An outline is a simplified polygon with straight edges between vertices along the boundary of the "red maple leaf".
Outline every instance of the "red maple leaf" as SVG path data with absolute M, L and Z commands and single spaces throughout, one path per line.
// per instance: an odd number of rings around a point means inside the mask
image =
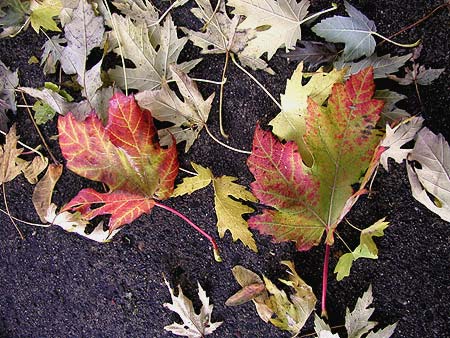
M 167 149 L 161 148 L 157 139 L 157 133 L 150 111 L 140 109 L 133 96 L 126 96 L 118 92 L 110 99 L 108 121 L 105 127 L 93 112 L 83 121 L 77 121 L 72 113 L 58 118 L 59 141 L 62 153 L 67 161 L 67 168 L 88 179 L 105 183 L 110 190 L 105 193 L 100 193 L 90 188 L 81 190 L 63 209 L 63 211 L 79 211 L 85 220 L 90 220 L 101 215 L 111 215 L 108 227 L 110 232 L 136 219 L 144 213 L 148 213 L 155 205 L 171 211 L 185 220 L 209 239 L 217 252 L 217 246 L 212 238 L 177 211 L 158 202 L 169 198 L 172 194 L 179 167 L 175 142 Z

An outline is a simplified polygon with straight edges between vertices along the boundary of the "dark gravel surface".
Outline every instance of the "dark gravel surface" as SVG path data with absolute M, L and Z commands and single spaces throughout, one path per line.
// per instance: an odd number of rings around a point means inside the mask
M 320 246 L 306 253 L 297 253 L 292 243 L 272 244 L 270 238 L 254 233 L 260 253 L 254 253 L 239 243 L 233 243 L 229 233 L 219 242 L 224 262 L 220 264 L 214 262 L 208 243 L 182 221 L 163 210 L 156 209 L 123 229 L 109 244 L 99 244 L 65 232 L 58 227 L 43 228 L 20 225 L 27 239 L 22 242 L 7 216 L 1 215 L 2 234 L 0 238 L 0 337 L 173 337 L 162 328 L 179 318 L 161 305 L 171 299 L 163 281 L 164 273 L 173 285 L 180 284 L 197 306 L 197 280 L 205 288 L 215 306 L 213 319 L 226 321 L 211 337 L 290 337 L 259 319 L 251 303 L 230 309 L 223 304 L 238 288 L 230 271 L 234 265 L 241 264 L 274 280 L 284 276 L 280 260 L 294 260 L 299 273 L 313 288 L 316 295 L 320 295 L 324 246 Z M 342 325 L 346 306 L 353 306 L 358 296 L 372 283 L 376 309 L 373 319 L 385 325 L 398 321 L 396 338 L 450 337 L 449 311 L 450 307 L 450 226 L 412 198 L 404 165 L 392 164 L 390 173 L 380 170 L 373 184 L 373 195 L 361 198 L 348 217 L 351 223 L 364 228 L 385 215 L 391 224 L 383 238 L 378 240 L 379 260 L 357 260 L 349 277 L 338 283 L 329 272 L 328 309 L 331 325 Z M 443 75 L 430 86 L 420 88 L 424 107 L 419 104 L 413 86 L 401 87 L 387 81 L 380 82 L 380 88 L 390 88 L 409 96 L 400 106 L 415 114 L 421 112 L 428 127 L 450 139 L 449 50 L 449 13 L 445 8 L 419 26 L 397 37 L 398 41 L 409 42 L 422 38 L 424 48 L 419 62 L 434 68 L 448 67 Z M 225 128 L 230 133 L 229 144 L 237 148 L 250 149 L 256 121 L 264 125 L 278 113 L 277 108 L 256 85 L 231 64 L 225 91 Z M 350 1 L 376 23 L 379 32 L 387 36 L 416 21 L 442 2 L 419 0 L 405 1 L 383 0 L 371 1 Z M 29 30 L 13 39 L 0 40 L 0 59 L 12 69 L 19 69 L 21 86 L 41 86 L 45 80 L 38 65 L 28 65 L 28 59 L 33 55 L 40 56 L 45 38 Z M 182 166 L 187 168 L 190 160 L 210 167 L 216 175 L 238 176 L 241 184 L 247 185 L 253 180 L 245 164 L 246 156 L 228 151 L 212 142 L 203 132 L 189 154 L 181 156 Z M 217 237 L 212 190 L 208 188 L 189 196 L 166 201 Z M 6 186 L 9 206 L 12 214 L 24 220 L 38 222 L 31 201 L 32 187 L 20 176 Z M 276 97 L 284 91 L 285 82 L 296 66 L 276 55 L 269 63 L 278 75 L 272 76 L 259 72 L 254 74 Z M 96 186 L 66 170 L 57 186 L 54 199 L 60 206 L 72 198 L 82 187 Z M 224 56 L 208 56 L 192 73 L 194 77 L 220 79 Z M 20 109 L 16 120 L 21 140 L 30 145 L 37 145 L 39 140 L 25 111 Z M 62 161 L 57 142 L 49 139 L 57 133 L 54 122 L 41 128 L 54 151 Z M 174 12 L 175 23 L 192 26 L 188 10 L 181 7 Z M 339 231 L 351 246 L 356 246 L 358 234 L 342 224 Z M 214 108 L 210 116 L 209 127 L 218 136 L 217 93 Z M 346 249 L 338 242 L 333 248 L 330 270 L 334 269 L 338 254 Z M 405 50 L 384 43 L 380 51 L 403 55 Z M 328 1 L 312 1 L 311 12 L 329 7 Z M 200 88 L 205 96 L 217 88 L 201 84 Z M 198 50 L 190 45 L 184 57 L 197 56 Z M 305 39 L 317 39 L 305 29 Z M 304 333 L 313 332 L 310 321 Z

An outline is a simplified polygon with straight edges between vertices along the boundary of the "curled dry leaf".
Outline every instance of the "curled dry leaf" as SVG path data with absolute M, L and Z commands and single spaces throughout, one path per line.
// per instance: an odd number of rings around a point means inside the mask
M 441 134 L 437 135 L 432 132 L 427 128 L 424 128 L 418 133 L 414 149 L 408 154 L 408 160 L 413 162 L 407 165 L 408 176 L 414 198 L 420 202 L 443 219 L 450 222 L 450 148 L 447 142 Z M 416 161 L 420 166 L 414 165 Z
M 164 327 L 164 329 L 171 332 L 176 335 L 189 337 L 190 338 L 201 338 L 214 332 L 223 322 L 212 322 L 212 317 L 213 305 L 209 303 L 209 299 L 200 284 L 198 283 L 199 292 L 198 293 L 202 306 L 199 313 L 197 314 L 193 306 L 192 301 L 185 296 L 180 286 L 178 286 L 178 295 L 176 296 L 170 286 L 169 282 L 165 279 L 164 281 L 168 288 L 171 296 L 172 303 L 164 303 L 165 307 L 179 315 L 183 322 L 183 324 L 174 323 Z
M 398 163 L 402 163 L 403 160 L 407 159 L 408 155 L 413 149 L 405 149 L 401 147 L 413 140 L 418 132 L 422 127 L 424 119 L 419 116 L 415 116 L 403 121 L 393 128 L 386 124 L 386 134 L 380 145 L 385 148 L 380 158 L 380 162 L 385 170 L 389 170 L 388 163 L 388 158 L 392 158 Z
M 42 179 L 36 184 L 32 197 L 32 201 L 36 211 L 39 217 L 42 222 L 46 222 L 47 213 L 50 206 L 53 192 L 54 188 L 62 173 L 63 167 L 62 165 L 50 164 L 48 167 L 46 172 Z
M 48 160 L 46 157 L 40 156 L 35 156 L 31 162 L 28 162 L 28 164 L 22 171 L 25 177 L 30 184 L 36 184 L 38 181 L 38 177 L 41 172 L 46 169 L 48 164 Z M 20 160 L 23 161 L 25 160 Z

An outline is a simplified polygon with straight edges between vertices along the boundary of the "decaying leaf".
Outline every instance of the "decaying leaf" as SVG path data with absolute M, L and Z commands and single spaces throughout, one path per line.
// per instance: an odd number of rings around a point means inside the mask
M 270 280 L 263 276 L 264 283 L 259 276 L 253 272 L 241 266 L 235 266 L 233 269 L 233 274 L 242 288 L 239 292 L 232 296 L 228 299 L 226 305 L 230 306 L 239 305 L 250 300 L 254 302 L 259 315 L 265 322 L 269 321 L 278 328 L 285 330 L 297 335 L 300 331 L 316 306 L 316 298 L 312 292 L 312 288 L 301 279 L 295 270 L 294 262 L 288 261 L 283 261 L 280 263 L 288 267 L 289 280 L 280 279 L 279 281 L 291 288 L 292 292 L 289 297 L 285 291 L 278 289 Z
M 392 56 L 388 54 L 382 56 L 378 56 L 374 54 L 368 57 L 364 58 L 360 61 L 356 62 L 344 62 L 343 60 L 339 60 L 333 64 L 336 69 L 341 69 L 348 66 L 348 70 L 346 75 L 347 77 L 358 72 L 367 67 L 372 66 L 374 70 L 374 78 L 386 78 L 390 74 L 397 72 L 411 57 L 412 53 L 401 56 Z
M 437 69 L 426 69 L 425 66 L 414 63 L 411 68 L 407 67 L 405 69 L 405 75 L 403 78 L 395 75 L 390 75 L 387 77 L 397 82 L 401 85 L 409 85 L 415 83 L 422 85 L 429 85 L 442 74 L 445 68 Z
M 10 71 L 8 67 L 0 60 L 0 129 L 6 132 L 8 119 L 6 115 L 6 110 L 12 110 L 15 114 L 16 110 L 15 89 L 19 85 L 19 80 L 17 70 L 14 72 Z
M 192 162 L 193 169 L 199 174 L 197 176 L 185 178 L 182 183 L 178 185 L 173 194 L 174 197 L 192 193 L 197 190 L 201 189 L 212 183 L 215 192 L 214 197 L 215 208 L 217 219 L 217 224 L 219 235 L 222 239 L 228 229 L 231 232 L 233 241 L 241 240 L 244 245 L 257 252 L 256 243 L 251 232 L 249 231 L 247 223 L 242 217 L 245 214 L 251 213 L 255 210 L 235 199 L 240 199 L 246 201 L 257 202 L 256 198 L 244 187 L 234 182 L 238 179 L 230 176 L 215 177 L 210 170 Z
M 20 174 L 29 164 L 28 162 L 24 161 L 18 161 L 18 156 L 23 152 L 23 148 L 17 148 L 18 137 L 16 134 L 16 128 L 14 124 L 6 136 L 5 144 L 0 147 L 0 184 L 8 182 L 12 180 Z
M 67 160 L 67 168 L 86 178 L 105 183 L 111 190 L 107 193 L 102 194 L 90 189 L 84 189 L 62 209 L 66 211 L 79 211 L 82 216 L 89 220 L 97 216 L 107 214 L 111 215 L 109 226 L 110 232 L 127 223 L 131 222 L 143 213 L 150 211 L 154 204 L 154 198 L 161 200 L 168 198 L 172 193 L 175 178 L 178 172 L 178 163 L 175 145 L 167 149 L 163 149 L 155 140 L 156 132 L 150 112 L 141 110 L 135 101 L 133 96 L 128 96 L 118 93 L 111 98 L 107 124 L 105 128 L 94 112 L 81 122 L 76 120 L 72 113 L 59 117 L 58 124 L 60 146 L 63 155 Z
M 307 68 L 315 68 L 323 64 L 328 64 L 334 61 L 338 56 L 338 52 L 335 45 L 331 43 L 326 43 L 314 41 L 300 41 L 300 46 L 296 46 L 293 50 L 288 53 L 280 54 L 285 57 L 290 61 L 296 61 L 303 62 L 310 66 Z
M 407 159 L 408 155 L 413 149 L 405 149 L 401 147 L 413 140 L 418 132 L 422 127 L 424 119 L 419 116 L 415 116 L 402 122 L 393 128 L 386 124 L 386 134 L 380 145 L 385 148 L 380 158 L 380 162 L 385 170 L 389 170 L 388 162 L 388 158 L 392 158 L 398 163 L 402 163 L 403 160 Z
M 67 40 L 64 38 L 60 38 L 60 35 L 55 35 L 45 42 L 42 48 L 44 50 L 41 57 L 41 67 L 43 64 L 43 71 L 45 75 L 52 74 L 56 72 L 56 64 L 60 61 L 64 47 L 63 44 L 67 43 Z
M 344 254 L 340 257 L 338 262 L 333 273 L 337 273 L 337 280 L 340 281 L 345 277 L 349 276 L 350 272 L 353 262 L 360 258 L 377 259 L 378 257 L 378 249 L 374 241 L 373 242 L 373 237 L 380 237 L 384 235 L 384 230 L 388 227 L 389 223 L 384 218 L 379 220 L 372 225 L 366 228 L 361 231 L 360 240 L 360 244 L 352 252 Z
M 35 156 L 32 161 L 27 163 L 27 165 L 22 171 L 25 177 L 30 184 L 36 184 L 38 181 L 38 177 L 41 172 L 46 169 L 48 164 L 48 160 L 46 157 L 40 156 Z M 18 161 L 23 162 L 21 161 L 28 162 L 20 159 L 16 159 L 16 163 Z
M 376 27 L 374 22 L 370 20 L 362 13 L 346 1 L 344 1 L 346 11 L 350 15 L 349 17 L 335 16 L 323 20 L 312 28 L 313 32 L 319 36 L 330 42 L 341 43 L 345 43 L 345 46 L 343 54 L 344 61 L 350 61 L 358 58 L 364 55 L 368 57 L 374 53 L 376 42 L 372 35 L 373 32 L 376 32 Z
M 279 48 L 284 46 L 287 51 L 295 46 L 297 40 L 301 40 L 301 23 L 308 13 L 309 0 L 301 0 L 298 4 L 297 0 L 229 0 L 226 5 L 234 7 L 232 14 L 245 16 L 245 19 L 239 24 L 238 29 L 244 30 L 248 29 L 252 29 L 257 31 L 255 38 L 249 41 L 245 49 L 244 54 L 258 58 L 267 51 L 267 58 L 270 60 L 277 50 Z
M 0 38 L 16 35 L 22 28 L 28 17 L 29 9 L 30 5 L 30 1 L 14 0 L 2 0 L 0 3 L 0 25 L 3 29 L 0 33 Z
M 388 326 L 383 329 L 376 331 L 371 331 L 378 323 L 369 320 L 374 311 L 374 308 L 369 308 L 373 301 L 372 292 L 372 287 L 369 285 L 369 289 L 363 294 L 361 298 L 358 298 L 357 302 L 353 311 L 346 309 L 345 323 L 345 327 L 347 331 L 347 338 L 359 338 L 368 333 L 365 337 L 368 338 L 387 338 L 391 337 L 395 330 L 397 323 Z M 315 318 L 315 330 L 318 335 L 318 338 L 339 338 L 340 336 L 331 332 L 331 328 L 322 320 L 316 315 Z
M 160 31 L 160 42 L 159 46 L 153 46 L 150 41 L 150 34 L 147 27 L 144 23 L 133 22 L 129 19 L 114 14 L 113 19 L 117 28 L 116 32 L 122 47 L 115 50 L 118 53 L 122 53 L 123 57 L 132 61 L 136 68 L 125 68 L 126 82 L 124 76 L 124 70 L 121 66 L 109 71 L 110 76 L 121 88 L 125 88 L 125 83 L 131 88 L 138 89 L 139 91 L 150 90 L 154 90 L 160 88 L 161 84 L 171 79 L 172 75 L 169 68 L 170 64 L 177 64 L 180 53 L 187 42 L 187 37 L 178 38 L 176 28 L 169 14 L 164 21 L 164 25 Z M 201 61 L 201 59 L 196 59 L 178 64 L 180 70 L 187 73 Z
M 241 19 L 240 15 L 235 15 L 231 20 L 226 12 L 224 0 L 220 2 L 218 11 L 215 12 L 209 0 L 196 0 L 198 7 L 191 10 L 196 17 L 205 24 L 206 31 L 200 32 L 183 28 L 183 32 L 185 32 L 195 45 L 202 48 L 201 54 L 224 54 L 230 52 L 236 54 L 242 64 L 255 70 L 260 69 L 264 70 L 270 74 L 274 74 L 273 70 L 269 68 L 266 62 L 258 57 L 250 55 L 246 52 L 245 47 L 249 41 L 255 38 L 257 31 L 253 29 L 236 29 Z
M 136 99 L 141 107 L 152 112 L 152 116 L 158 120 L 173 123 L 173 126 L 159 130 L 158 135 L 162 146 L 167 146 L 172 144 L 173 138 L 175 138 L 177 144 L 186 141 L 185 152 L 189 150 L 206 123 L 208 119 L 215 93 L 212 93 L 205 101 L 199 91 L 195 82 L 191 79 L 174 64 L 170 68 L 172 75 L 183 98 L 183 102 L 171 88 L 164 81 L 159 90 L 147 90 L 136 94 Z
M 334 84 L 326 106 L 322 107 L 312 99 L 308 99 L 307 115 L 302 116 L 305 127 L 303 136 L 306 145 L 314 158 L 312 165 L 306 166 L 302 159 L 303 154 L 295 142 L 282 143 L 270 133 L 257 127 L 254 138 L 252 153 L 248 160 L 248 167 L 256 179 L 251 185 L 252 191 L 259 200 L 271 208 L 264 210 L 262 214 L 251 217 L 248 222 L 251 228 L 258 229 L 261 233 L 273 236 L 274 241 L 294 241 L 298 250 L 307 250 L 319 243 L 325 231 L 327 234 L 326 243 L 333 244 L 333 231 L 359 196 L 367 179 L 357 193 L 353 192 L 352 185 L 360 180 L 362 174 L 371 164 L 382 135 L 376 128 L 384 102 L 372 99 L 375 88 L 372 69 L 368 68 L 353 76 L 344 84 L 340 83 Z
M 287 80 L 285 93 L 281 95 L 281 101 L 282 111 L 269 123 L 273 128 L 273 133 L 281 139 L 288 141 L 294 141 L 298 146 L 304 162 L 310 164 L 312 163 L 312 158 L 310 153 L 305 144 L 303 137 L 306 128 L 305 117 L 307 115 L 308 97 L 319 105 L 323 104 L 330 94 L 334 84 L 343 81 L 345 70 L 338 71 L 333 69 L 330 73 L 325 73 L 320 69 L 310 77 L 305 85 L 303 81 L 308 77 L 303 74 L 303 63 L 299 63 L 291 78 Z
M 164 327 L 164 329 L 171 332 L 176 335 L 189 337 L 190 338 L 201 338 L 214 332 L 223 322 L 212 322 L 212 318 L 213 305 L 209 303 L 209 299 L 200 284 L 198 283 L 199 292 L 198 293 L 202 306 L 199 313 L 197 314 L 193 306 L 192 301 L 185 296 L 180 286 L 178 286 L 178 295 L 176 296 L 170 286 L 169 282 L 165 279 L 164 281 L 168 288 L 171 296 L 172 303 L 164 303 L 165 307 L 179 315 L 183 322 L 183 324 L 174 323 Z
M 47 30 L 56 31 L 61 31 L 52 17 L 58 16 L 62 8 L 61 0 L 31 0 L 30 7 L 31 12 L 30 17 L 31 25 L 38 34 L 41 27 Z
M 450 222 L 450 148 L 447 142 L 441 134 L 437 135 L 432 132 L 427 128 L 423 128 L 418 134 L 414 148 L 408 155 L 408 160 L 413 162 L 407 165 L 408 176 L 414 198 L 420 202 L 447 222 Z M 421 166 L 415 165 L 416 162 Z
M 47 222 L 48 211 L 50 206 L 54 188 L 62 173 L 63 167 L 61 164 L 50 164 L 48 167 L 46 172 L 42 179 L 36 184 L 32 197 L 32 201 L 36 211 L 39 217 L 42 222 Z
M 376 90 L 374 95 L 374 99 L 384 100 L 384 105 L 381 118 L 378 125 L 384 126 L 389 123 L 396 123 L 399 121 L 410 117 L 410 114 L 404 110 L 397 107 L 396 104 L 400 101 L 407 98 L 405 95 L 386 89 L 381 90 Z

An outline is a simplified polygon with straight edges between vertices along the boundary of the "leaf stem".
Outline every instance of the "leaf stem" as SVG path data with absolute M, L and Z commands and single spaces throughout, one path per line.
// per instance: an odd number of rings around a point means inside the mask
M 179 170 L 194 176 L 195 176 L 199 175 L 196 173 L 183 168 L 179 167 Z
M 10 211 L 8 205 L 6 196 L 6 192 L 5 183 L 2 184 L 3 198 L 6 210 L 6 213 L 15 227 L 19 235 L 22 240 L 25 240 L 25 238 L 23 234 L 17 224 L 14 220 L 10 213 Z
M 43 227 L 49 227 L 50 225 L 51 224 L 46 224 L 34 223 L 22 220 L 9 214 L 8 212 L 0 208 L 0 212 L 5 214 L 7 215 L 14 220 L 18 222 L 20 222 L 29 225 Z
M 211 132 L 206 124 L 205 123 L 204 127 L 208 134 L 215 142 L 228 149 L 236 152 L 245 154 L 249 155 L 252 153 L 249 151 L 243 150 L 235 148 L 224 143 L 215 137 Z
M 355 226 L 349 221 L 348 220 L 346 217 L 345 220 L 347 223 L 349 225 L 356 230 L 360 232 L 362 232 L 362 230 Z
M 230 55 L 233 62 L 238 68 L 248 76 L 265 92 L 278 107 L 281 111 L 282 110 L 282 106 L 281 105 L 272 95 L 258 80 L 235 60 L 234 54 L 231 53 Z
M 221 135 L 225 138 L 229 138 L 229 135 L 225 133 L 223 126 L 223 100 L 224 86 L 226 79 L 226 74 L 227 68 L 229 61 L 229 51 L 227 50 L 225 54 L 225 61 L 222 74 L 222 79 L 221 77 L 222 84 L 220 85 L 219 106 L 219 126 Z
M 388 38 L 391 39 L 396 36 L 412 28 L 413 28 L 429 18 L 435 14 L 436 12 L 445 7 L 450 7 L 450 4 L 447 2 L 440 5 L 433 9 L 433 10 L 423 17 L 415 22 L 405 27 L 404 27 L 397 32 L 389 36 Z M 379 45 L 383 44 L 385 42 L 384 40 L 377 45 Z
M 155 206 L 157 206 L 171 212 L 185 221 L 201 234 L 203 236 L 208 239 L 212 246 L 213 247 L 214 257 L 217 262 L 221 262 L 222 261 L 217 243 L 215 241 L 212 237 L 188 218 L 184 215 L 176 210 L 170 207 L 155 201 Z
M 35 149 L 25 144 L 20 141 L 17 141 L 18 144 L 29 150 L 34 153 L 35 153 L 41 157 L 45 157 L 44 156 L 42 153 Z M 0 129 L 0 133 L 5 136 L 8 134 L 1 130 Z
M 54 164 L 58 165 L 60 163 L 59 162 L 54 155 L 47 143 L 43 135 L 35 121 L 35 120 L 31 112 L 30 107 L 26 107 L 26 110 L 33 124 L 33 125 L 37 132 L 42 142 Z M 29 106 L 28 105 L 27 101 L 23 92 L 21 92 L 21 95 L 24 102 L 26 106 Z
M 420 39 L 415 42 L 416 43 L 408 44 L 404 44 L 398 43 L 376 32 L 373 31 L 369 32 L 373 35 L 377 36 L 386 41 L 394 45 L 405 48 L 411 48 L 415 47 L 420 44 L 421 40 Z
M 338 7 L 338 5 L 337 4 L 333 2 L 332 5 L 332 7 L 322 11 L 316 13 L 306 18 L 299 22 L 299 26 L 300 25 L 323 14 L 336 10 Z
M 329 244 L 325 244 L 325 252 L 323 268 L 322 283 L 321 307 L 321 316 L 327 318 L 328 318 L 326 308 L 326 295 L 327 291 L 328 273 L 329 262 L 330 250 L 330 246 Z
M 220 7 L 221 0 L 218 0 L 216 6 L 213 11 L 211 15 L 206 21 L 201 29 L 202 32 L 204 32 L 206 31 L 209 24 L 212 20 L 215 15 L 218 11 Z
M 227 81 L 226 77 L 224 80 L 220 81 L 209 80 L 205 79 L 197 78 L 191 78 L 193 81 L 198 82 L 211 83 L 209 84 L 221 85 L 226 83 Z M 172 80 L 170 80 L 166 82 L 172 82 Z

